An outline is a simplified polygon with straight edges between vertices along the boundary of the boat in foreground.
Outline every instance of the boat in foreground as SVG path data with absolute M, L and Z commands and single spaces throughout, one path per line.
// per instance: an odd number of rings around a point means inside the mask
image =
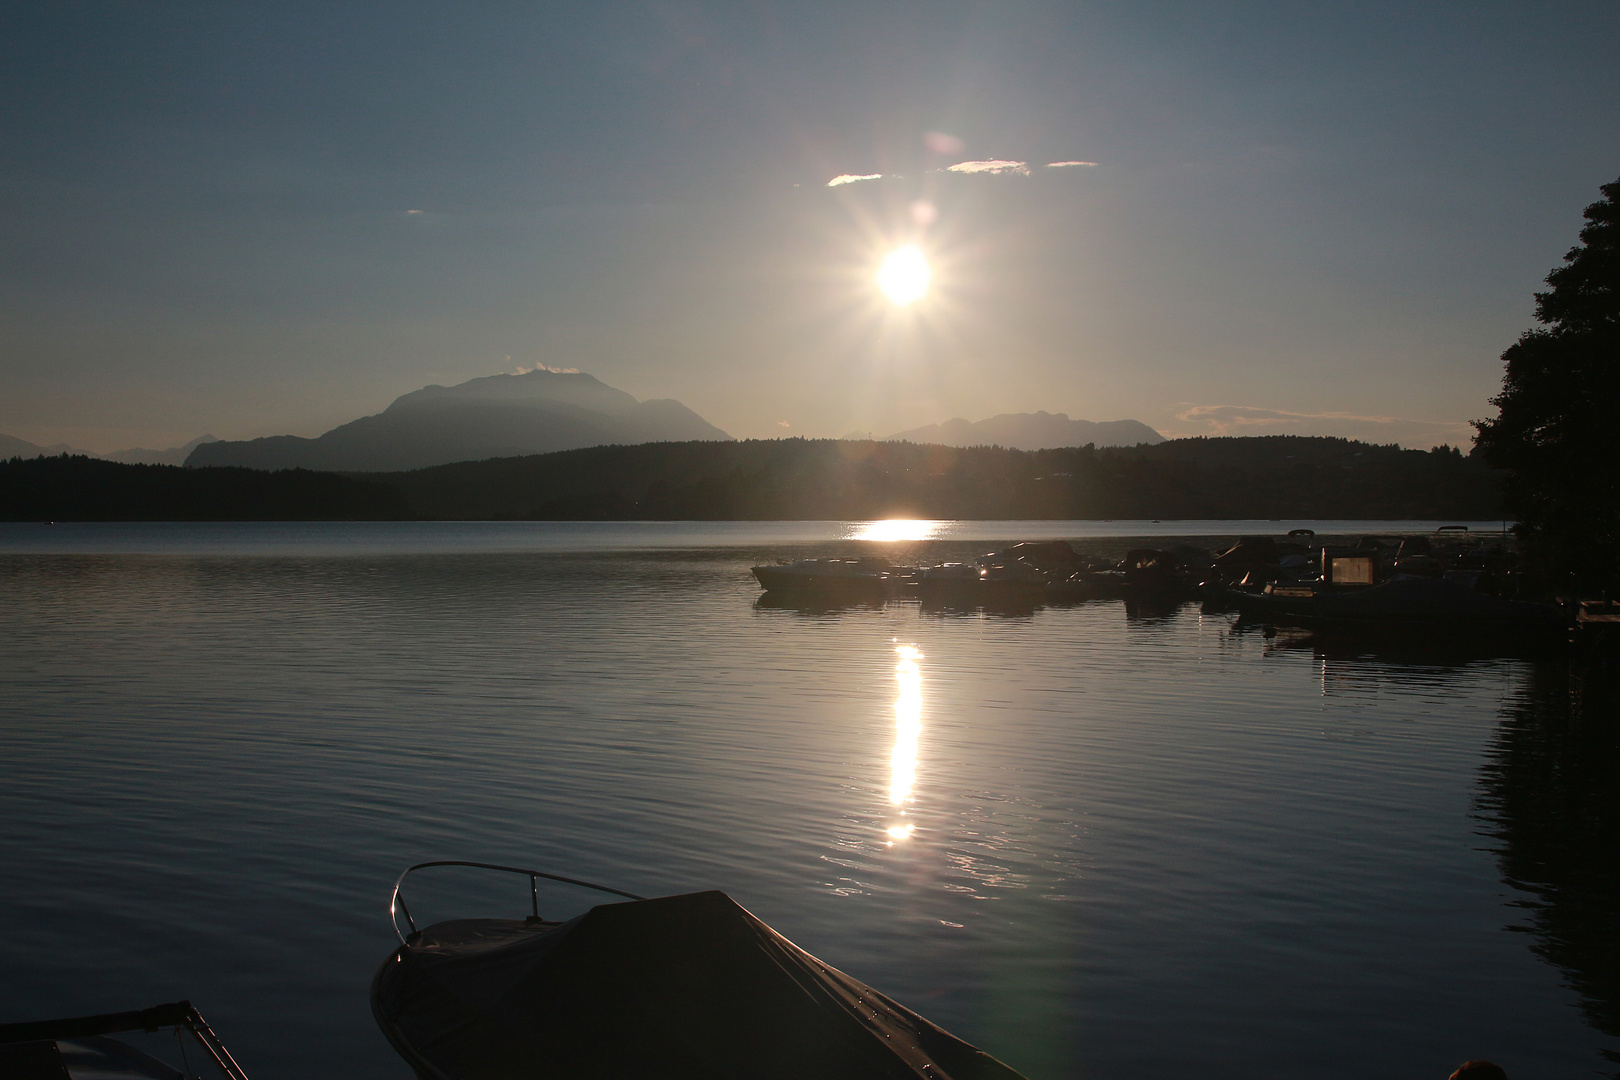
M 168 1027 L 191 1035 L 204 1054 L 226 1080 L 247 1080 L 245 1075 L 195 1007 L 185 1000 L 140 1010 L 21 1023 L 0 1024 L 0 1078 L 7 1080 L 185 1080 L 190 1075 L 189 1062 L 185 1073 L 110 1035 L 140 1031 L 155 1032 Z
M 648 899 L 538 871 L 481 863 L 437 862 L 411 867 L 396 884 L 393 909 L 404 914 L 410 929 L 373 978 L 371 1007 L 384 1034 L 422 1080 L 491 1080 L 514 1077 L 689 1080 L 909 1080 L 1023 1080 L 1016 1071 L 794 945 L 720 891 Z M 417 929 L 399 891 L 406 875 L 428 866 L 468 866 L 529 876 L 533 904 L 528 917 L 457 919 Z M 538 879 L 566 882 L 627 898 L 627 902 L 604 903 L 567 922 L 545 921 L 538 911 Z

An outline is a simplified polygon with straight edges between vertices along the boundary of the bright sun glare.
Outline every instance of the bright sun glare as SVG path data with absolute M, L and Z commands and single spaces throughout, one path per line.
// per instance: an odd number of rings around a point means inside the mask
M 897 305 L 904 306 L 915 302 L 926 294 L 932 277 L 931 268 L 920 250 L 912 245 L 895 249 L 883 259 L 877 274 L 877 283 L 890 300 Z
M 932 539 L 944 532 L 947 523 L 942 521 L 907 519 L 888 519 L 856 524 L 849 535 L 849 539 L 878 542 L 919 541 Z

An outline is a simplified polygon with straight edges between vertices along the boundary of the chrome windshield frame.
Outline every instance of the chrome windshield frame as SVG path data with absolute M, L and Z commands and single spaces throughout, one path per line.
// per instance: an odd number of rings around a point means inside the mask
M 527 868 L 462 860 L 437 860 L 412 865 L 402 872 L 393 885 L 389 907 L 390 921 L 402 945 L 411 945 L 420 933 L 402 895 L 402 886 L 407 876 L 420 869 L 447 866 L 469 867 L 523 875 L 529 877 L 531 888 L 531 921 L 540 921 L 538 901 L 538 880 L 543 879 L 586 888 L 632 900 L 645 900 L 643 896 L 581 880 Z M 409 927 L 409 933 L 402 932 L 398 924 L 398 915 L 403 913 Z

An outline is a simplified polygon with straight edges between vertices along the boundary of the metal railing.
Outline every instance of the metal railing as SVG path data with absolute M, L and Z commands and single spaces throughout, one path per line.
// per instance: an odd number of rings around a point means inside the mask
M 469 867 L 524 875 L 529 878 L 531 887 L 531 913 L 529 921 L 541 922 L 539 911 L 538 880 L 543 879 L 586 888 L 634 900 L 642 900 L 647 898 L 624 891 L 576 879 L 531 869 L 461 860 L 441 860 L 421 863 L 408 867 L 394 883 L 389 908 L 390 920 L 402 944 L 410 945 L 419 937 L 420 931 L 411 915 L 403 897 L 402 888 L 405 878 L 415 871 L 430 867 L 453 866 Z M 398 914 L 403 914 L 410 929 L 409 934 L 402 933 L 398 924 Z
M 195 1007 L 187 999 L 136 1011 L 22 1023 L 0 1024 L 0 1044 L 21 1042 L 66 1040 L 135 1031 L 154 1032 L 167 1027 L 189 1031 L 228 1080 L 248 1080 L 244 1073 Z

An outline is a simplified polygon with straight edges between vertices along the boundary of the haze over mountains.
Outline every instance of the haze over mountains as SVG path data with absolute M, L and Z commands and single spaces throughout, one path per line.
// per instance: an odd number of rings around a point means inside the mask
M 994 445 L 1026 451 L 1095 445 L 1101 447 L 1164 443 L 1165 438 L 1152 428 L 1135 420 L 1094 422 L 1041 411 L 1034 413 L 1002 414 L 976 422 L 958 418 L 888 436 L 882 441 L 904 441 L 962 447 L 984 445 Z
M 452 386 L 431 385 L 396 398 L 384 411 L 343 424 L 314 439 L 289 435 L 225 442 L 206 434 L 180 447 L 163 450 L 134 449 L 96 455 L 67 445 L 41 446 L 0 434 L 0 458 L 83 454 L 122 463 L 244 467 L 265 470 L 297 468 L 344 472 L 398 472 L 458 462 L 523 456 L 606 445 L 635 445 L 659 442 L 732 441 L 732 437 L 679 402 L 668 399 L 642 401 L 585 373 L 544 369 L 477 378 Z M 890 435 L 883 440 L 964 447 L 993 445 L 1027 451 L 1083 446 L 1114 447 L 1164 443 L 1157 431 L 1135 420 L 1095 422 L 1042 412 L 999 415 L 975 422 L 959 418 Z
M 55 444 L 48 446 L 41 446 L 16 437 L 0 434 L 0 459 L 8 459 L 13 457 L 32 458 L 42 456 L 53 456 L 61 454 L 79 454 L 86 453 L 66 444 Z
M 0 460 L 16 457 L 29 458 L 66 454 L 79 455 L 128 464 L 149 464 L 182 465 L 198 445 L 218 440 L 212 435 L 202 435 L 180 446 L 161 449 L 134 448 L 101 454 L 96 454 L 65 444 L 42 446 L 8 435 L 0 434 Z
M 261 469 L 301 468 L 340 471 L 401 471 L 455 462 L 519 456 L 602 445 L 679 441 L 731 441 L 731 436 L 672 399 L 641 401 L 584 373 L 541 370 L 477 378 L 451 387 L 432 385 L 397 398 L 384 412 L 346 423 L 318 437 L 277 436 L 244 441 L 220 441 L 198 447 L 185 462 L 191 466 L 232 465 Z

